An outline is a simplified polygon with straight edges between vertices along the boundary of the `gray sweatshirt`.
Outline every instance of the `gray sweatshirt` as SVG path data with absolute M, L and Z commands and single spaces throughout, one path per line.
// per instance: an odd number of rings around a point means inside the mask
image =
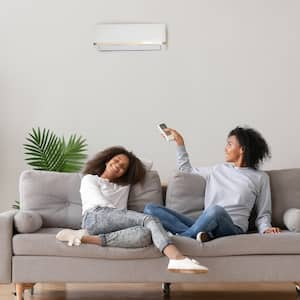
M 205 209 L 212 205 L 218 205 L 223 207 L 230 216 L 235 224 L 240 227 L 246 232 L 248 228 L 248 221 L 252 208 L 256 203 L 257 211 L 257 218 L 255 224 L 261 234 L 268 228 L 271 227 L 271 196 L 269 178 L 265 172 L 243 167 L 236 167 L 230 163 L 224 163 L 209 167 L 193 168 L 190 163 L 187 151 L 184 146 L 177 146 L 177 166 L 180 171 L 187 173 L 191 173 L 200 175 L 206 180 L 205 199 Z

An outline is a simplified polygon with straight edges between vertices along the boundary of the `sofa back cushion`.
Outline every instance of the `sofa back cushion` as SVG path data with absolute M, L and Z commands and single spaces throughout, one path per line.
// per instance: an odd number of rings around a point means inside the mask
M 81 174 L 77 173 L 65 173 L 42 171 L 29 170 L 22 173 L 20 179 L 20 209 L 23 210 L 36 211 L 42 216 L 43 222 L 43 227 L 56 227 L 73 228 L 75 229 L 80 228 L 82 209 L 80 194 L 79 192 L 81 179 Z
M 161 183 L 158 173 L 154 169 L 146 172 L 145 178 L 143 182 L 133 185 L 130 190 L 128 201 L 128 206 L 127 204 L 128 209 L 140 212 L 143 212 L 144 208 L 147 203 L 154 203 L 162 205 L 163 203 L 163 199 Z
M 205 188 L 206 183 L 204 178 L 198 175 L 186 173 L 176 171 L 168 178 L 168 183 L 166 195 L 166 207 L 167 207 L 183 214 L 195 220 L 202 212 L 204 208 L 204 204 Z
M 300 168 L 293 169 L 273 170 L 267 172 L 270 178 L 271 191 L 272 199 L 272 225 L 280 227 L 285 229 L 283 218 L 285 211 L 291 208 L 300 208 Z
M 29 170 L 23 172 L 20 177 L 19 189 L 20 191 L 20 209 L 28 211 L 36 211 L 42 216 L 43 222 L 43 227 L 59 227 L 79 229 L 81 225 L 82 215 L 82 205 L 79 191 L 82 174 L 76 173 L 66 173 L 30 170 Z M 162 205 L 162 197 L 160 180 L 157 172 L 153 170 L 147 171 L 145 181 L 141 184 L 137 184 L 131 187 L 128 203 L 128 208 L 143 212 L 144 205 L 148 202 L 154 202 Z
M 193 174 L 188 174 L 177 171 L 169 178 L 166 199 L 166 206 L 194 219 L 200 215 L 204 207 L 205 185 L 205 180 L 201 176 Z M 283 216 L 285 211 L 290 208 L 300 208 L 300 169 L 289 169 L 287 170 L 278 170 L 266 171 L 270 178 L 271 193 L 272 199 L 272 225 L 284 228 Z M 251 212 L 249 223 L 249 231 L 255 230 L 256 209 Z

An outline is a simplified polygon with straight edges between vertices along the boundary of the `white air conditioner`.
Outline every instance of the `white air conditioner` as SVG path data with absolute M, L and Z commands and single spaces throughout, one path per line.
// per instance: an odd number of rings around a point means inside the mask
M 96 30 L 96 39 L 94 44 L 99 51 L 137 51 L 141 50 L 145 51 L 150 50 L 162 50 L 166 44 L 166 24 L 98 24 Z

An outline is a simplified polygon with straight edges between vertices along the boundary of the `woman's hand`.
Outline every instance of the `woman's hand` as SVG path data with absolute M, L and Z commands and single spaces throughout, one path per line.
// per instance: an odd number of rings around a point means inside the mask
M 170 133 L 173 135 L 174 139 L 178 146 L 183 145 L 184 145 L 184 140 L 180 133 L 175 130 L 171 128 L 167 128 L 166 127 L 165 132 Z
M 280 233 L 281 232 L 280 228 L 276 227 L 271 227 L 269 228 L 268 228 L 263 232 L 264 234 L 275 233 Z

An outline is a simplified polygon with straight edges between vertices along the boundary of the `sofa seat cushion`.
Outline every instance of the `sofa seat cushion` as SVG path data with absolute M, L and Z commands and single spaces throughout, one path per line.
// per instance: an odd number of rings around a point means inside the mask
M 58 256 L 71 257 L 94 258 L 121 259 L 138 259 L 162 257 L 161 253 L 153 246 L 143 248 L 129 249 L 122 248 L 102 247 L 94 245 L 82 244 L 78 246 L 69 247 L 66 243 L 56 240 L 55 236 L 62 228 L 43 228 L 36 232 L 28 234 L 16 234 L 13 238 L 13 255 L 38 256 Z
M 229 256 L 277 254 L 283 255 L 300 254 L 300 233 L 295 233 L 284 230 L 281 234 L 275 234 L 261 235 L 256 233 L 219 238 L 206 243 L 202 244 L 195 240 L 190 238 L 174 236 L 172 238 L 176 246 L 181 250 L 183 254 L 193 257 Z M 155 258 L 162 256 L 158 250 L 153 246 L 143 248 L 131 249 L 107 247 L 100 247 L 93 245 L 82 244 L 78 247 L 74 246 L 70 247 L 65 243 L 56 240 L 55 235 L 63 228 L 43 228 L 36 232 L 28 234 L 16 234 L 13 238 L 13 251 L 14 255 L 44 256 L 61 256 L 91 258 L 124 259 L 132 259 Z
M 173 239 L 176 245 L 185 255 L 192 256 L 200 256 L 205 257 L 216 256 L 232 256 L 255 255 L 289 255 L 293 254 L 298 255 L 300 254 L 300 233 L 296 233 L 287 231 L 284 231 L 279 234 L 268 234 L 262 235 L 255 233 L 224 237 L 215 239 L 211 241 L 202 244 L 199 242 L 190 238 L 174 236 Z

